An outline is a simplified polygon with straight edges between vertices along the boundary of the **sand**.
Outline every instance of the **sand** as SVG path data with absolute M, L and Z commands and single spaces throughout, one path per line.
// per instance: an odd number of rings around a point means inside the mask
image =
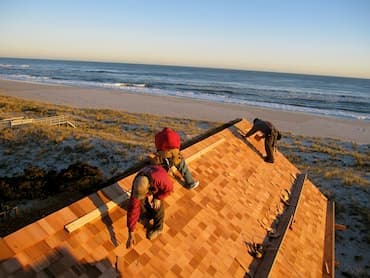
M 370 144 L 370 122 L 361 120 L 348 119 L 344 119 L 293 112 L 259 108 L 252 106 L 233 104 L 219 103 L 175 97 L 159 96 L 146 94 L 128 93 L 120 90 L 93 88 L 84 88 L 67 86 L 38 84 L 15 81 L 0 80 L 0 94 L 17 97 L 24 99 L 83 108 L 112 109 L 137 113 L 145 113 L 208 121 L 218 121 L 225 122 L 239 118 L 244 118 L 250 121 L 257 117 L 273 122 L 280 130 L 291 132 L 297 135 L 335 138 L 344 141 L 355 142 L 361 144 Z

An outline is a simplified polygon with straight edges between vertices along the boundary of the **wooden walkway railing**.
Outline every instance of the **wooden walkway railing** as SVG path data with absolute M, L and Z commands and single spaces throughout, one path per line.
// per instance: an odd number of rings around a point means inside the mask
M 26 119 L 23 117 L 17 117 L 1 120 L 0 121 L 0 128 L 12 127 L 21 125 L 30 124 L 44 124 L 52 126 L 57 125 L 61 125 L 66 124 L 75 128 L 76 126 L 70 121 L 69 120 L 67 116 L 63 115 L 59 116 L 55 116 L 42 118 L 35 119 L 31 118 L 30 119 Z
M 16 206 L 13 207 L 11 206 L 0 204 L 0 222 L 8 219 L 9 217 L 13 217 L 18 215 L 18 207 Z

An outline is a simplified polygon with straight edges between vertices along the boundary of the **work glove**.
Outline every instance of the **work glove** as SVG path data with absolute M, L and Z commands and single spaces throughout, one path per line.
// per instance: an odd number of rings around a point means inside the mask
M 155 210 L 159 210 L 161 203 L 161 201 L 157 199 L 153 198 L 152 203 L 152 208 Z

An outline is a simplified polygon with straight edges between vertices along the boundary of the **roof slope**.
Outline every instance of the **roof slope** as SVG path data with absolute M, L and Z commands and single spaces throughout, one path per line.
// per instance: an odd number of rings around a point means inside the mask
M 37 273 L 49 276 L 82 277 L 113 277 L 117 275 L 129 277 L 144 277 L 151 273 L 153 277 L 200 277 L 204 276 L 221 277 L 242 277 L 246 274 L 258 276 L 258 267 L 267 267 L 261 262 L 265 259 L 255 259 L 249 252 L 254 243 L 264 243 L 264 254 L 274 253 L 274 260 L 267 270 L 271 277 L 323 277 L 324 248 L 327 200 L 309 180 L 304 181 L 296 211 L 290 227 L 284 235 L 276 236 L 284 239 L 278 247 L 274 247 L 274 240 L 268 237 L 268 231 L 273 227 L 277 231 L 285 216 L 288 206 L 283 204 L 292 201 L 280 198 L 288 191 L 292 194 L 299 170 L 286 159 L 280 152 L 276 152 L 276 162 L 272 164 L 264 163 L 260 153 L 264 154 L 264 144 L 250 139 L 251 144 L 242 139 L 239 133 L 250 129 L 250 124 L 244 120 L 183 150 L 184 155 L 193 174 L 202 183 L 194 190 L 186 190 L 174 177 L 175 191 L 165 200 L 166 210 L 164 233 L 152 241 L 146 240 L 144 228 L 139 224 L 137 230 L 137 243 L 133 249 L 126 249 L 125 245 L 127 237 L 126 218 L 126 201 L 135 173 L 112 185 L 19 230 L 0 240 L 0 276 Z M 64 226 L 84 217 L 91 217 L 89 222 L 68 232 Z M 96 217 L 96 213 L 103 212 L 109 209 L 109 213 L 104 218 Z M 123 203 L 116 206 L 118 200 Z

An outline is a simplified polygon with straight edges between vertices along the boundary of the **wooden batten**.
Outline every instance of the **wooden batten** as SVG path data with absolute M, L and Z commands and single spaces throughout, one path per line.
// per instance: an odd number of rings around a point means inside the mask
M 324 251 L 323 273 L 323 277 L 331 277 L 331 278 L 335 276 L 335 230 L 336 226 L 335 221 L 335 203 L 333 202 L 328 201 L 327 209 L 326 226 L 325 236 Z

